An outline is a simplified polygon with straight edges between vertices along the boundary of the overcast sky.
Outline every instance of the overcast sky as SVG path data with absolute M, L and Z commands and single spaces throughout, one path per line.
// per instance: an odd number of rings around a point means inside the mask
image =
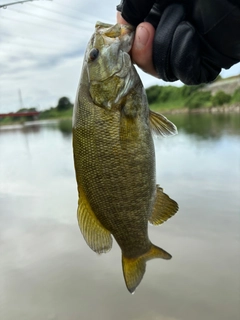
M 83 55 L 88 41 L 94 30 L 96 20 L 115 24 L 116 6 L 120 1 L 110 0 L 54 0 L 52 1 L 36 1 L 10 6 L 5 9 L 0 8 L 0 113 L 12 111 L 16 111 L 22 107 L 35 107 L 39 110 L 44 110 L 56 105 L 59 98 L 66 95 L 72 102 L 74 101 L 81 69 Z M 145 87 L 156 84 L 163 85 L 162 81 L 140 72 L 141 77 Z M 240 73 L 240 63 L 222 72 L 222 76 L 226 77 Z M 0 6 L 15 0 L 0 0 Z M 22 101 L 21 101 L 19 92 L 21 92 Z M 174 84 L 179 85 L 179 81 Z

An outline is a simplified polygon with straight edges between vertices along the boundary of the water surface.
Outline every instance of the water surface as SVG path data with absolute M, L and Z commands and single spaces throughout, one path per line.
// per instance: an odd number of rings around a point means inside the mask
M 179 134 L 173 137 L 155 139 L 157 162 L 157 181 L 171 197 L 179 203 L 180 209 L 177 215 L 161 226 L 157 227 L 150 226 L 149 231 L 152 242 L 162 247 L 173 255 L 173 260 L 167 261 L 158 259 L 148 262 L 144 279 L 134 295 L 130 295 L 125 287 L 121 267 L 121 253 L 116 243 L 108 254 L 98 255 L 91 251 L 83 239 L 78 227 L 76 218 L 77 194 L 72 155 L 71 136 L 61 132 L 56 124 L 44 124 L 0 131 L 0 320 L 7 320 L 74 320 L 111 319 L 144 320 L 238 320 L 240 316 L 240 190 L 240 128 L 239 115 L 209 115 L 178 115 L 170 117 L 179 126 Z

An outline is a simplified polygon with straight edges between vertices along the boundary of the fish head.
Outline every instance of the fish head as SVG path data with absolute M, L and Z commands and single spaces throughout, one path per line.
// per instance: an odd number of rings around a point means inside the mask
M 127 94 L 132 82 L 129 75 L 129 71 L 133 66 L 130 57 L 128 53 L 131 48 L 134 36 L 134 30 L 132 26 L 118 24 L 112 25 L 100 22 L 96 22 L 95 31 L 88 45 L 85 56 L 84 65 L 86 67 L 88 80 L 89 92 L 92 100 L 94 104 L 104 108 L 109 109 L 119 104 L 123 97 Z

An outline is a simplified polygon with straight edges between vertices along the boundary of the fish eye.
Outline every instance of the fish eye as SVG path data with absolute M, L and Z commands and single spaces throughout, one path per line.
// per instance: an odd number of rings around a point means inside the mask
M 97 58 L 99 54 L 99 50 L 97 48 L 93 48 L 93 50 L 92 48 L 89 54 L 89 57 L 91 61 L 93 61 Z

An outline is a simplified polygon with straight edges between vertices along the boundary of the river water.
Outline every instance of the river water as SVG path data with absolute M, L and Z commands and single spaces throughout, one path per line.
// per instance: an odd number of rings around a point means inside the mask
M 141 284 L 134 295 L 130 295 L 125 287 L 121 267 L 121 254 L 119 248 L 115 242 L 113 248 L 108 254 L 98 255 L 91 251 L 83 239 L 78 227 L 76 216 L 77 202 L 77 194 L 72 155 L 71 135 L 60 131 L 57 124 L 44 123 L 32 126 L 19 127 L 10 127 L 0 131 L 0 320 L 91 320 L 95 319 L 112 320 L 240 320 L 240 314 L 240 121 L 239 114 L 219 115 L 203 115 L 178 115 L 169 117 L 178 125 L 179 135 L 172 137 L 155 139 L 157 163 L 157 181 L 171 197 L 179 203 L 180 211 L 166 223 L 158 227 L 149 226 L 150 237 L 152 241 L 172 254 L 173 260 L 167 261 L 158 259 L 148 262 L 146 273 Z

